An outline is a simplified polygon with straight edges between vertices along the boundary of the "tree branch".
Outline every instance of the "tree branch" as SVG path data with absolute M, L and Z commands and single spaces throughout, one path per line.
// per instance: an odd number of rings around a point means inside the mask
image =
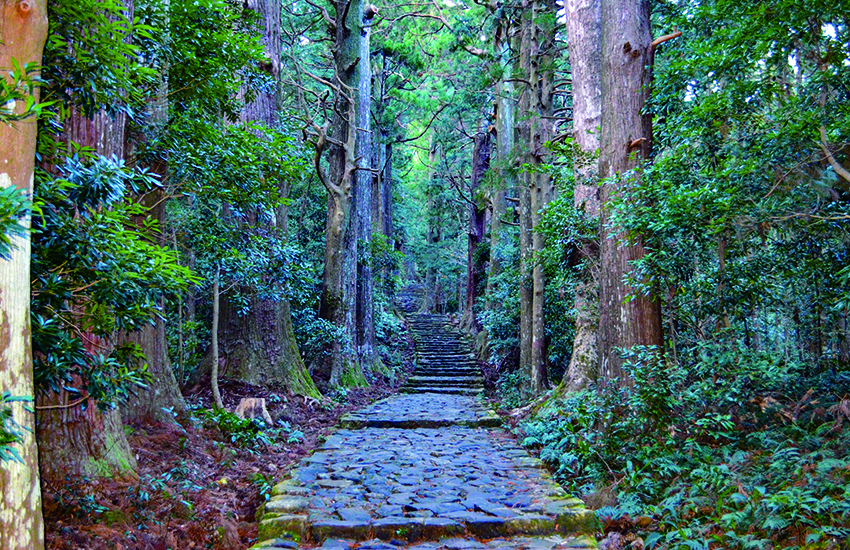
M 652 42 L 650 48 L 652 52 L 661 44 L 665 42 L 678 37 L 682 35 L 682 31 L 676 31 L 674 32 L 657 38 Z
M 826 156 L 827 161 L 836 173 L 838 175 L 846 181 L 850 183 L 850 172 L 839 163 L 837 161 L 832 154 L 827 145 L 827 140 L 826 129 L 824 125 L 821 125 L 819 130 L 820 132 L 820 139 L 819 144 Z
M 331 18 L 328 12 L 325 8 L 314 3 L 310 0 L 305 0 L 309 5 L 317 9 L 321 12 L 323 19 L 330 25 L 332 29 L 336 29 L 337 25 L 335 21 Z

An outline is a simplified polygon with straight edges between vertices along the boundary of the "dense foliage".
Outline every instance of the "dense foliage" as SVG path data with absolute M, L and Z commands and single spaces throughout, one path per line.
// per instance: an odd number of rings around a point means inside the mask
M 424 311 L 451 314 L 473 333 L 501 407 L 512 410 L 532 403 L 528 360 L 522 358 L 520 323 L 528 320 L 521 295 L 535 267 L 541 267 L 546 378 L 553 390 L 524 427 L 525 442 L 556 470 L 558 479 L 594 507 L 608 530 L 630 531 L 649 548 L 827 548 L 848 538 L 850 383 L 850 169 L 850 34 L 845 5 L 837 1 L 669 0 L 652 2 L 653 34 L 682 33 L 656 46 L 648 114 L 653 116 L 652 154 L 605 209 L 612 221 L 608 226 L 573 205 L 579 166 L 594 162 L 571 138 L 572 86 L 569 49 L 555 3 L 537 5 L 531 36 L 527 4 L 442 2 L 382 4 L 371 28 L 371 80 L 371 168 L 373 203 L 358 208 L 371 214 L 372 238 L 351 262 L 372 268 L 374 328 L 383 365 L 356 380 L 394 384 L 402 368 L 403 324 L 393 300 L 406 282 L 425 287 Z M 272 17 L 236 0 L 52 0 L 43 68 L 15 63 L 0 82 L 0 125 L 32 117 L 40 122 L 33 198 L 6 187 L 0 194 L 0 262 L 16 237 L 26 235 L 18 221 L 32 215 L 32 347 L 37 391 L 87 408 L 94 399 L 103 411 L 123 404 L 141 389 L 163 382 L 146 374 L 148 366 L 175 370 L 178 400 L 188 393 L 201 403 L 218 366 L 218 321 L 272 335 L 285 324 L 293 342 L 273 341 L 265 361 L 290 344 L 316 399 L 325 391 L 324 408 L 348 399 L 321 367 L 339 341 L 351 352 L 350 333 L 325 317 L 322 284 L 331 198 L 315 172 L 334 168 L 327 149 L 341 150 L 339 99 L 352 93 L 339 83 L 333 19 L 340 4 L 313 0 L 274 6 Z M 627 278 L 636 295 L 648 295 L 663 308 L 664 346 L 623 350 L 628 379 L 596 381 L 569 396 L 560 385 L 570 364 L 577 330 L 576 290 L 604 269 L 594 252 L 616 227 L 647 250 Z M 265 426 L 196 404 L 186 408 L 189 419 L 249 454 L 280 440 L 294 445 L 304 436 L 297 425 Z M 19 434 L 6 404 L 32 398 L 0 393 L 0 461 L 14 459 Z M 522 212 L 530 175 L 551 180 L 554 199 L 535 212 Z M 483 134 L 493 139 L 484 175 L 474 188 L 475 152 Z M 157 326 L 162 360 L 127 337 Z M 535 254 L 520 240 L 528 217 L 540 215 L 533 235 L 546 238 Z M 547 143 L 534 152 L 520 138 L 545 125 Z M 521 112 L 523 101 L 553 95 L 548 112 Z M 532 58 L 552 89 L 529 92 Z M 240 334 L 222 332 L 224 355 L 247 342 Z M 466 287 L 468 261 L 481 277 Z M 472 231 L 476 214 L 486 222 L 482 236 Z M 20 100 L 26 109 L 18 116 L 8 108 Z M 465 311 L 468 291 L 475 294 L 473 311 Z M 262 99 L 269 112 L 251 113 Z M 355 231 L 348 211 L 344 231 Z
M 655 159 L 615 203 L 615 220 L 646 245 L 650 253 L 635 266 L 632 282 L 639 291 L 656 296 L 663 304 L 666 348 L 625 350 L 632 384 L 621 387 L 603 380 L 583 392 L 550 400 L 525 427 L 526 444 L 539 449 L 542 458 L 556 468 L 559 479 L 594 506 L 608 529 L 634 533 L 649 548 L 831 548 L 847 540 L 850 511 L 847 507 L 848 440 L 846 427 L 850 389 L 846 298 L 848 185 L 837 157 L 847 145 L 847 28 L 837 4 L 720 2 L 657 4 L 658 28 L 683 30 L 682 38 L 669 44 L 657 60 L 651 109 L 655 115 Z M 582 223 L 566 206 L 550 211 L 553 227 L 562 227 L 565 242 L 580 242 Z

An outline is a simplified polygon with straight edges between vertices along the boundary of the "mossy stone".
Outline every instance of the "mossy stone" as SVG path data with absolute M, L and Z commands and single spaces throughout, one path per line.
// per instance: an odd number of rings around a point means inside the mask
M 258 539 L 262 541 L 275 538 L 279 538 L 292 540 L 296 542 L 300 542 L 306 538 L 307 526 L 307 517 L 303 515 L 283 515 L 262 520 L 259 525 L 258 530 Z

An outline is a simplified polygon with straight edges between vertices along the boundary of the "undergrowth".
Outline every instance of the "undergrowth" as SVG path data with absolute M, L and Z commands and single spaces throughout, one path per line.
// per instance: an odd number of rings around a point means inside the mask
M 281 421 L 275 426 L 269 426 L 260 418 L 249 419 L 240 417 L 235 414 L 223 409 L 200 409 L 195 412 L 205 423 L 208 427 L 217 429 L 225 438 L 229 439 L 229 443 L 244 449 L 260 451 L 263 447 L 272 445 L 276 442 L 297 443 L 303 439 L 304 435 L 300 430 L 292 428 L 288 422 Z
M 850 531 L 850 398 L 847 394 L 850 380 L 846 373 L 807 374 L 799 365 L 740 347 L 730 350 L 707 343 L 698 350 L 697 359 L 686 367 L 663 363 L 648 349 L 636 349 L 627 354 L 625 369 L 634 385 L 597 387 L 548 402 L 535 418 L 524 425 L 525 445 L 539 449 L 541 458 L 556 470 L 557 479 L 595 508 L 606 529 L 632 533 L 632 548 L 663 549 L 698 549 L 847 548 Z

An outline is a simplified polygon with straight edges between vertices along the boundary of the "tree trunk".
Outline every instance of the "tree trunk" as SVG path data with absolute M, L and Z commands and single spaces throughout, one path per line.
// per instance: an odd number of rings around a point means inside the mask
M 120 413 L 117 408 L 108 408 L 102 411 L 92 399 L 82 400 L 63 391 L 58 393 L 50 391 L 37 396 L 37 435 L 40 447 L 40 463 L 42 478 L 53 484 L 62 483 L 66 475 L 77 475 L 109 477 L 115 475 L 135 475 L 136 461 L 131 451 L 124 431 Z M 127 153 L 126 127 L 127 115 L 122 111 L 111 115 L 102 110 L 89 118 L 72 106 L 62 124 L 64 131 L 61 139 L 91 148 L 100 156 L 124 159 Z M 112 342 L 89 335 L 88 351 L 107 354 L 111 351 Z M 125 9 L 132 20 L 133 1 L 124 2 Z M 161 382 L 154 378 L 153 384 Z
M 89 400 L 85 407 L 80 407 L 78 395 L 63 392 L 38 395 L 37 403 L 39 447 L 42 479 L 57 487 L 65 482 L 67 476 L 102 477 L 135 477 L 136 461 L 125 435 L 120 414 L 118 408 L 100 411 L 94 401 Z
M 330 194 L 326 231 L 325 272 L 321 315 L 339 328 L 342 334 L 332 345 L 328 355 L 330 363 L 330 385 L 348 387 L 368 385 L 357 360 L 356 307 L 357 269 L 357 227 L 353 220 L 355 173 L 357 166 L 356 148 L 357 134 L 357 117 L 356 92 L 358 88 L 358 67 L 360 60 L 364 9 L 362 0 L 338 0 L 333 2 L 335 9 L 334 40 L 335 80 L 338 84 L 334 91 L 335 106 L 331 130 L 332 143 L 329 147 L 329 162 L 330 180 L 323 181 Z M 316 160 L 316 168 L 322 175 L 322 168 Z
M 145 421 L 174 422 L 174 414 L 184 414 L 187 408 L 169 358 L 165 319 L 155 318 L 152 324 L 132 333 L 119 335 L 119 341 L 138 344 L 145 356 L 151 378 L 146 389 L 140 389 L 121 406 L 122 417 L 126 421 Z M 147 194 L 140 202 L 154 207 L 149 211 L 151 218 L 161 222 L 165 219 L 164 192 L 158 189 Z M 152 171 L 164 178 L 167 167 L 163 164 L 152 167 Z M 164 309 L 164 299 L 159 300 Z M 159 245 L 165 245 L 162 238 Z
M 30 329 L 30 220 L 29 216 L 19 221 L 26 232 L 21 236 L 9 235 L 12 249 L 7 258 L 0 258 L 0 390 L 16 397 L 32 397 L 34 393 L 33 368 Z M 13 420 L 20 428 L 20 442 L 12 444 L 21 461 L 0 461 L 0 549 L 44 549 L 44 534 L 34 416 L 21 401 L 10 404 Z M 32 0 L 26 4 L 9 0 L 0 0 L 0 64 L 8 81 L 8 71 L 14 58 L 22 66 L 31 62 L 40 66 L 48 28 L 46 0 Z M 5 159 L 0 174 L 0 188 L 15 187 L 25 192 L 29 199 L 32 195 L 37 126 L 35 119 L 28 119 L 18 122 L 8 123 L 0 120 L 0 158 Z M 14 113 L 24 113 L 25 103 L 17 100 Z M 33 92 L 33 100 L 38 103 L 38 87 Z
M 551 139 L 552 134 L 554 73 L 552 60 L 554 47 L 555 29 L 549 16 L 557 11 L 553 0 L 544 4 L 534 1 L 532 5 L 530 67 L 529 81 L 533 84 L 530 104 L 531 130 L 529 138 L 529 159 L 531 165 L 539 167 L 550 154 L 544 145 Z M 554 187 L 547 171 L 537 169 L 530 174 L 530 199 L 532 228 L 533 266 L 532 278 L 531 369 L 530 390 L 536 395 L 548 387 L 545 325 L 545 277 L 541 257 L 545 243 L 544 235 L 538 231 L 545 206 L 554 198 Z
M 357 262 L 356 305 L 356 340 L 358 361 L 362 370 L 373 372 L 383 372 L 385 368 L 378 353 L 374 319 L 374 283 L 372 269 L 371 247 L 373 226 L 372 208 L 373 198 L 373 176 L 371 168 L 371 161 L 374 147 L 371 128 L 371 94 L 372 80 L 370 58 L 370 31 L 374 12 L 371 6 L 363 10 L 362 28 L 359 43 L 359 60 L 357 64 L 357 130 L 356 153 L 359 165 L 356 173 L 355 194 L 355 205 L 356 240 L 355 257 Z
M 265 299 L 255 296 L 247 314 L 240 315 L 225 302 L 222 314 L 224 325 L 222 346 L 226 361 L 221 375 L 255 385 L 281 384 L 294 394 L 315 397 L 321 396 L 308 373 L 298 349 L 292 324 L 290 305 L 286 296 L 277 300 Z M 257 93 L 253 101 L 245 104 L 240 115 L 243 122 L 259 122 L 270 128 L 278 125 L 280 97 L 277 85 L 280 77 L 281 35 L 281 0 L 250 0 L 247 4 L 248 8 L 254 11 L 264 23 L 263 41 L 269 64 L 268 69 L 275 82 L 274 88 Z M 288 206 L 281 204 L 275 208 L 275 225 L 282 241 L 287 240 L 288 220 Z M 281 199 L 287 199 L 289 194 L 289 183 L 282 179 L 277 186 Z
M 429 196 L 427 202 L 428 226 L 426 238 L 428 263 L 426 268 L 425 287 L 425 299 L 423 303 L 423 311 L 430 313 L 439 312 L 439 303 L 438 274 L 436 269 L 434 256 L 439 242 L 440 206 L 434 196 Z M 433 185 L 436 177 L 435 167 L 439 161 L 439 151 L 433 130 L 430 136 L 428 170 L 428 179 L 429 185 Z
M 165 323 L 164 319 L 157 317 L 151 325 L 147 325 L 134 333 L 119 335 L 119 341 L 133 343 L 139 346 L 146 358 L 151 378 L 148 389 L 140 389 L 135 396 L 131 396 L 121 407 L 123 420 L 174 422 L 173 413 L 184 414 L 187 408 L 169 358 Z M 152 126 L 164 127 L 168 121 L 168 85 L 167 68 L 159 76 L 157 96 L 148 108 Z M 124 151 L 132 150 L 133 144 L 125 140 L 126 119 L 122 117 L 115 118 L 116 128 L 101 133 L 102 141 L 115 144 L 110 152 L 99 144 L 98 153 L 108 156 L 114 155 L 124 159 Z M 150 209 L 148 215 L 162 225 L 165 220 L 165 191 L 157 188 L 140 197 L 139 202 Z M 150 172 L 158 175 L 162 183 L 166 182 L 168 165 L 166 157 L 150 166 Z M 132 15 L 133 0 L 126 0 L 125 4 Z M 159 244 L 164 246 L 165 236 L 160 235 Z M 137 224 L 141 226 L 145 219 L 138 219 Z M 169 3 L 165 0 L 166 14 Z M 102 139 L 107 135 L 112 135 L 110 139 Z M 164 310 L 164 300 L 160 301 Z M 126 155 L 132 157 L 132 151 Z
M 520 367 L 528 376 L 527 384 L 531 382 L 532 375 L 532 348 L 533 282 L 532 278 L 533 246 L 531 232 L 532 226 L 531 211 L 530 174 L 526 173 L 521 176 L 522 184 L 519 190 L 520 268 L 519 292 L 520 298 Z
M 119 340 L 137 344 L 145 355 L 151 379 L 148 389 L 141 389 L 122 406 L 122 415 L 125 421 L 143 421 L 152 420 L 164 422 L 174 422 L 173 413 L 184 414 L 188 411 L 169 357 L 165 321 L 157 316 L 152 325 L 147 325 L 138 331 L 120 336 Z M 164 127 L 168 123 L 167 74 L 162 74 L 157 95 L 149 109 L 152 125 Z M 139 198 L 139 202 L 150 209 L 147 214 L 162 227 L 166 217 L 166 193 L 163 189 L 155 188 Z M 167 182 L 168 162 L 164 156 L 160 161 L 154 163 L 150 168 L 151 172 L 158 175 L 161 183 Z M 165 247 L 165 235 L 159 235 L 159 244 Z M 141 226 L 144 220 L 140 219 L 137 224 Z M 182 335 L 182 319 L 179 321 Z M 164 310 L 164 300 L 160 301 Z
M 601 117 L 601 74 L 600 70 L 601 44 L 601 6 L 599 0 L 566 0 L 570 68 L 572 72 L 573 136 L 581 155 L 574 160 L 575 181 L 574 196 L 574 207 L 589 217 L 596 218 L 599 214 L 598 175 L 596 153 L 599 147 L 598 129 Z M 563 379 L 562 390 L 575 391 L 585 388 L 598 372 L 597 338 L 598 324 L 598 284 L 595 266 L 599 260 L 595 242 L 584 242 L 578 247 L 585 265 L 580 273 L 574 296 L 575 322 L 575 334 L 570 362 Z
M 641 163 L 649 160 L 651 141 L 651 116 L 643 111 L 648 96 L 651 77 L 652 54 L 648 0 L 602 0 L 602 71 L 601 88 L 603 109 L 601 121 L 600 175 L 605 181 L 601 189 L 601 222 L 600 329 L 599 335 L 600 377 L 604 384 L 618 378 L 620 385 L 631 383 L 622 369 L 622 359 L 616 348 L 627 349 L 637 345 L 662 345 L 663 336 L 659 302 L 648 296 L 639 295 L 623 280 L 632 270 L 631 262 L 644 257 L 645 251 L 638 237 L 628 241 L 628 235 L 611 223 L 609 205 L 619 190 L 639 180 Z
M 220 409 L 224 408 L 219 388 L 219 339 L 218 334 L 220 315 L 220 288 L 219 284 L 220 276 L 220 267 L 216 265 L 216 270 L 213 282 L 212 291 L 212 313 L 211 336 L 211 387 L 215 409 Z
M 328 214 L 326 220 L 326 244 L 322 296 L 320 310 L 320 317 L 328 321 L 339 329 L 344 330 L 346 325 L 345 307 L 343 301 L 343 234 L 345 229 L 344 222 L 347 217 L 348 201 L 344 196 L 332 194 L 328 200 Z M 327 351 L 328 357 L 327 367 L 331 386 L 338 386 L 341 382 L 341 377 L 351 356 L 350 351 L 342 338 L 336 338 Z
M 496 143 L 495 150 L 496 170 L 499 177 L 497 187 L 490 193 L 490 248 L 485 309 L 490 310 L 500 305 L 492 300 L 496 277 L 502 271 L 500 255 L 503 246 L 501 233 L 502 219 L 506 212 L 505 190 L 515 187 L 513 172 L 509 168 L 510 159 L 513 151 L 515 120 L 514 114 L 512 72 L 509 32 L 511 24 L 509 18 L 502 18 L 497 29 L 494 49 L 497 53 L 499 62 L 502 67 L 502 77 L 496 84 Z
M 384 173 L 381 180 L 382 224 L 381 229 L 391 245 L 393 239 L 394 228 L 393 223 L 393 185 L 392 181 L 393 173 L 392 168 L 393 154 L 392 143 L 386 143 L 386 151 L 383 168 Z
M 479 328 L 475 312 L 475 301 L 480 296 L 479 289 L 484 277 L 484 266 L 479 254 L 479 247 L 484 238 L 487 209 L 480 191 L 480 187 L 490 166 L 491 150 L 491 134 L 483 124 L 481 130 L 474 136 L 474 146 L 470 179 L 469 193 L 472 203 L 469 207 L 469 216 L 467 265 L 465 285 L 465 296 L 464 315 L 461 325 L 468 332 L 477 333 Z
M 528 170 L 522 170 L 518 192 L 520 264 L 519 293 L 520 299 L 520 369 L 527 375 L 526 386 L 530 391 L 530 384 L 533 376 L 532 369 L 532 339 L 533 295 L 532 265 L 533 259 L 531 200 L 531 189 L 533 174 Z M 533 38 L 533 18 L 529 3 L 523 2 L 519 33 L 520 37 L 520 75 L 525 80 L 520 89 L 518 111 L 525 114 L 517 124 L 515 138 L 515 143 L 519 145 L 519 162 L 528 163 L 529 149 L 532 133 L 532 108 L 534 104 L 532 97 L 536 90 L 531 81 L 531 50 Z

